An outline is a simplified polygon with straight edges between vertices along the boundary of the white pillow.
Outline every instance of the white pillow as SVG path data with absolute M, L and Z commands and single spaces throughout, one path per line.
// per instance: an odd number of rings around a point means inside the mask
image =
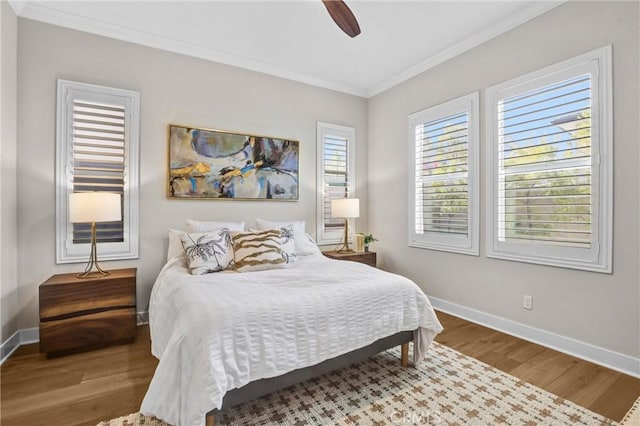
M 315 240 L 309 233 L 305 233 L 305 235 L 310 244 L 313 245 L 314 249 L 313 248 L 313 253 L 310 252 L 308 255 L 318 255 L 323 256 L 322 253 Z
M 212 231 L 216 229 L 227 228 L 231 231 L 236 231 L 241 232 L 245 230 L 245 222 L 227 222 L 207 221 L 203 221 L 187 220 L 186 231 L 189 232 L 198 232 L 200 233 Z
M 235 262 L 234 269 L 239 272 L 259 271 L 264 270 L 286 268 L 297 259 L 294 242 L 291 233 L 291 228 L 282 228 L 248 232 L 232 232 L 233 248 Z
M 294 242 L 297 255 L 303 256 L 320 254 L 320 250 L 312 239 L 306 234 L 305 227 L 305 221 L 290 221 L 282 222 L 268 221 L 260 219 L 256 219 L 256 226 L 258 230 L 276 229 L 291 226 L 294 234 Z
M 181 236 L 186 233 L 180 230 L 172 229 L 168 229 L 168 241 L 167 262 L 174 257 L 184 253 L 184 249 L 182 245 Z
M 182 233 L 181 239 L 184 250 L 187 255 L 189 268 L 192 275 L 200 275 L 208 273 L 222 271 L 234 265 L 234 255 L 231 234 L 228 228 L 220 228 L 210 232 L 200 233 Z

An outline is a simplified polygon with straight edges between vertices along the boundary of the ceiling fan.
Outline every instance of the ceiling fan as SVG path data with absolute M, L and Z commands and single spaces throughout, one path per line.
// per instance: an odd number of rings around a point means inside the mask
M 343 0 L 322 0 L 322 1 L 331 17 L 338 26 L 343 31 L 352 38 L 360 34 L 361 31 L 358 23 L 354 15 L 348 6 L 344 2 Z

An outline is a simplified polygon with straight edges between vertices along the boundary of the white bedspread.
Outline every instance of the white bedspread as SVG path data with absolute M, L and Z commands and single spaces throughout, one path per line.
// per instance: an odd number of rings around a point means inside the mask
M 224 393 L 258 379 L 272 377 L 315 364 L 365 346 L 379 339 L 402 331 L 415 330 L 414 360 L 419 363 L 435 336 L 442 328 L 426 296 L 414 283 L 406 278 L 353 262 L 332 260 L 322 256 L 304 256 L 289 269 L 241 273 L 218 273 L 196 276 L 189 275 L 180 257 L 170 260 L 159 275 L 153 288 L 149 306 L 152 352 L 160 361 L 141 407 L 141 413 L 155 416 L 173 425 L 188 426 L 203 425 L 206 413 L 221 406 Z

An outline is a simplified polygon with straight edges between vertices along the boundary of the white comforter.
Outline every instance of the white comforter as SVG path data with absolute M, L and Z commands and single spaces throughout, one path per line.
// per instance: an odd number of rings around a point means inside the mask
M 155 416 L 173 425 L 202 425 L 207 412 L 220 407 L 225 393 L 255 380 L 276 376 L 321 362 L 367 345 L 379 339 L 402 331 L 415 330 L 414 360 L 419 363 L 435 336 L 442 328 L 426 296 L 415 284 L 406 278 L 353 262 L 332 260 L 319 255 L 302 257 L 289 269 L 241 273 L 218 273 L 196 276 L 189 275 L 181 257 L 172 258 L 160 273 L 153 287 L 149 305 L 152 352 L 160 361 L 141 407 L 141 413 Z

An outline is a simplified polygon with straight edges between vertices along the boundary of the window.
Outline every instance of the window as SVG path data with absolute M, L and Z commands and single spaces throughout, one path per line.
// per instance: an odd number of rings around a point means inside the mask
M 58 80 L 57 95 L 57 169 L 56 204 L 57 220 L 56 237 L 56 255 L 57 263 L 85 262 L 90 252 L 90 224 L 73 224 L 68 221 L 68 196 L 72 192 L 106 191 L 122 194 L 122 221 L 96 224 L 100 260 L 130 259 L 138 257 L 138 159 L 139 93 L 135 92 L 62 80 Z
M 606 47 L 487 89 L 488 161 L 492 178 L 488 189 L 490 213 L 488 220 L 488 255 L 492 257 L 603 272 L 611 272 L 612 163 L 611 48 Z
M 478 163 L 478 95 L 477 92 L 413 114 L 409 118 L 409 149 L 411 153 L 409 181 L 410 192 L 409 219 L 409 246 L 478 255 L 478 194 L 477 185 Z
M 317 243 L 322 244 L 339 243 L 343 237 L 344 227 L 344 218 L 331 218 L 331 200 L 337 198 L 351 198 L 355 196 L 355 128 L 317 122 L 317 131 L 318 162 L 317 169 L 318 173 L 317 180 L 318 184 L 317 215 Z

